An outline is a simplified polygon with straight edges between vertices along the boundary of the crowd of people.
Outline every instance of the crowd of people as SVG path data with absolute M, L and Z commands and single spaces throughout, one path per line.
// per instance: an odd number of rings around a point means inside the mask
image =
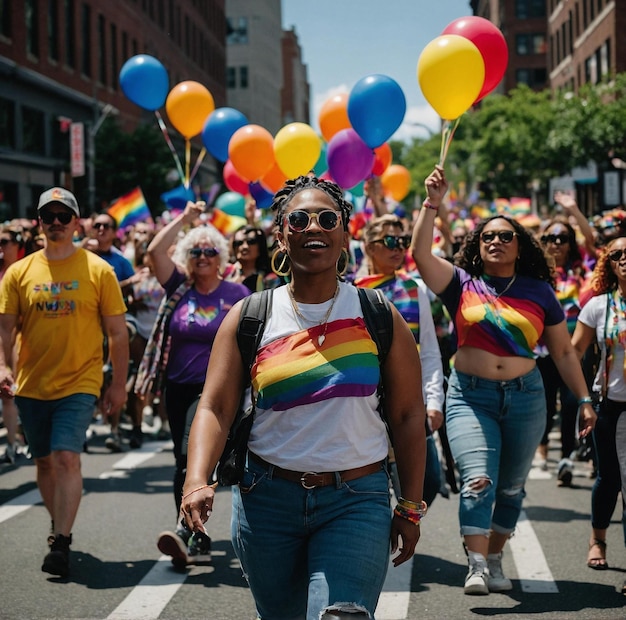
M 387 203 L 379 184 L 370 179 L 359 227 L 339 186 L 310 175 L 287 181 L 274 197 L 272 224 L 253 219 L 226 237 L 207 222 L 205 203 L 189 202 L 181 214 L 121 230 L 106 210 L 83 219 L 74 195 L 60 187 L 45 191 L 39 200 L 36 223 L 18 220 L 0 227 L 0 395 L 7 438 L 4 462 L 19 465 L 20 451 L 31 454 L 52 527 L 42 570 L 63 576 L 69 575 L 71 532 L 81 497 L 80 459 L 89 426 L 99 416 L 111 425 L 104 445 L 113 452 L 141 447 L 146 416 L 159 416 L 162 436 L 173 440 L 173 528 L 160 534 L 157 545 L 178 568 L 210 559 L 211 540 L 206 525 L 215 497 L 214 472 L 232 424 L 244 401 L 255 406 L 242 481 L 233 487 L 232 540 L 262 619 L 287 611 L 295 617 L 354 611 L 372 616 L 385 578 L 390 550 L 396 566 L 410 559 L 418 542 L 420 521 L 439 493 L 459 492 L 459 530 L 469 563 L 463 591 L 470 596 L 511 590 L 514 584 L 502 571 L 502 554 L 520 516 L 530 467 L 554 468 L 559 487 L 572 485 L 573 462 L 585 444 L 595 479 L 590 503 L 591 529 L 586 564 L 594 570 L 607 569 L 606 532 L 626 480 L 626 382 L 626 226 L 606 233 L 585 218 L 571 195 L 561 192 L 553 196 L 561 211 L 530 229 L 506 212 L 479 218 L 448 205 L 446 171 L 437 166 L 424 182 L 425 203 L 411 216 Z M 268 308 L 251 370 L 245 365 L 238 341 L 243 300 L 270 290 Z M 378 290 L 389 324 L 388 352 L 373 333 L 358 288 Z M 548 448 L 556 420 L 560 426 L 560 461 L 550 466 Z M 103 328 L 100 336 L 76 334 L 94 321 Z

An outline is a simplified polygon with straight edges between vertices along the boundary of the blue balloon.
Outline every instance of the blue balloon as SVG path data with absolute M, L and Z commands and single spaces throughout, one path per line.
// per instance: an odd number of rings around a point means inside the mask
M 258 208 L 265 209 L 270 207 L 273 201 L 273 194 L 266 189 L 261 183 L 257 182 L 253 182 L 249 184 L 250 194 L 254 199 Z
M 228 145 L 233 134 L 242 127 L 249 124 L 247 117 L 236 109 L 227 107 L 223 107 L 215 110 L 209 115 L 201 134 L 203 144 L 212 156 L 219 161 L 224 162 L 228 161 Z
M 216 200 L 215 207 L 228 214 L 241 217 L 245 217 L 245 197 L 236 192 L 227 192 L 220 195 Z
M 349 95 L 347 109 L 350 122 L 352 127 L 366 144 L 373 149 L 379 147 L 391 137 L 402 123 L 406 110 L 406 98 L 400 86 L 392 79 L 384 75 L 375 74 L 363 78 L 356 83 Z
M 161 200 L 171 209 L 183 210 L 185 207 L 188 201 L 195 201 L 196 199 L 194 191 L 190 188 L 185 188 L 182 184 L 160 195 Z
M 320 155 L 313 169 L 316 176 L 319 177 L 328 169 L 327 158 L 327 144 L 323 142 L 321 150 Z
M 120 71 L 119 79 L 122 90 L 128 99 L 137 105 L 147 110 L 155 111 L 164 105 L 169 91 L 169 80 L 167 71 L 160 61 L 150 55 L 140 54 L 132 57 L 125 62 Z

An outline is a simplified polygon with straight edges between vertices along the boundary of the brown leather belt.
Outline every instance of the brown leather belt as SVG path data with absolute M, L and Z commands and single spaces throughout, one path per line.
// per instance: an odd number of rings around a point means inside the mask
M 363 466 L 339 472 L 299 472 L 285 469 L 271 464 L 252 452 L 249 452 L 249 457 L 257 463 L 267 469 L 273 468 L 272 475 L 276 477 L 299 483 L 304 489 L 311 489 L 331 485 L 336 483 L 336 474 L 338 474 L 341 482 L 346 482 L 360 478 L 380 471 L 383 466 L 383 462 L 381 461 Z

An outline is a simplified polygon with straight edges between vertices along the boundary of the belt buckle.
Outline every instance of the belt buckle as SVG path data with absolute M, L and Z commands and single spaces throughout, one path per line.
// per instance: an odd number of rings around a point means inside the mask
M 300 483 L 303 488 L 309 490 L 315 488 L 316 488 L 317 484 L 309 485 L 306 482 L 306 477 L 312 475 L 310 476 L 315 476 L 320 475 L 316 472 L 309 471 L 303 473 L 300 478 Z

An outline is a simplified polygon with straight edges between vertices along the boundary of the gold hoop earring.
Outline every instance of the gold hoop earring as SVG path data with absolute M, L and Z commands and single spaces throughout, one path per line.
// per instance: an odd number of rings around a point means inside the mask
M 288 277 L 291 273 L 291 266 L 289 262 L 289 258 L 287 254 L 278 250 L 272 255 L 271 262 L 271 267 L 273 272 L 277 275 L 281 277 Z M 276 267 L 276 258 L 279 254 L 283 256 L 282 257 L 279 267 Z
M 348 251 L 344 248 L 342 248 L 342 252 L 340 257 L 337 262 L 337 275 L 340 277 L 344 276 L 347 271 L 349 263 L 349 259 L 350 257 Z

